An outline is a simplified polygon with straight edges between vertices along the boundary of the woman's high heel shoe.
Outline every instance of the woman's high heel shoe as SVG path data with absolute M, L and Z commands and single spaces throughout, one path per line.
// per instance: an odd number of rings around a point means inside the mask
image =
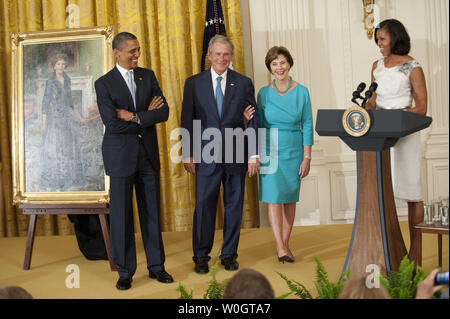
M 286 260 L 287 255 L 285 255 L 281 257 L 278 257 L 279 262 L 282 262 L 284 265 L 284 263 Z
M 286 262 L 293 263 L 295 260 L 289 256 L 287 255 L 285 255 L 281 257 L 278 257 L 279 262 L 282 262 L 284 264 Z

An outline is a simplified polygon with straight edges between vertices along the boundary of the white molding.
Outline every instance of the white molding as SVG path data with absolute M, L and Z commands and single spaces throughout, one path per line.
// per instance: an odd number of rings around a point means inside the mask
M 448 166 L 449 152 L 449 89 L 448 91 L 449 83 L 449 53 L 448 49 L 449 39 L 449 4 L 448 0 L 436 0 L 432 1 L 425 1 L 425 18 L 426 36 L 429 42 L 427 49 L 429 70 L 425 73 L 427 82 L 429 107 L 428 113 L 433 119 L 430 132 L 426 141 L 425 161 L 426 171 L 426 188 L 428 201 L 437 199 L 441 196 L 448 196 L 449 170 Z
M 335 221 L 338 220 L 344 220 L 353 219 L 355 214 L 356 205 L 357 183 L 357 173 L 356 169 L 352 170 L 344 170 L 331 169 L 330 172 L 331 198 L 331 219 Z
M 448 0 L 425 1 L 426 21 L 426 28 L 428 37 L 431 45 L 428 46 L 428 60 L 430 68 L 427 73 L 429 97 L 429 105 L 433 119 L 432 128 L 432 132 L 439 132 L 445 127 L 448 135 L 448 120 L 449 114 L 448 110 L 449 100 L 449 83 L 448 44 L 449 40 L 448 27 Z
M 442 134 L 430 134 L 429 139 L 425 142 L 426 150 L 424 156 L 426 160 L 437 159 L 447 159 L 448 161 L 449 155 L 449 136 L 447 132 Z
M 340 10 L 341 8 L 341 19 L 340 17 L 341 29 L 340 27 L 342 40 L 343 58 L 344 71 L 342 75 L 342 81 L 344 84 L 344 92 L 352 92 L 354 89 L 352 84 L 353 82 L 352 56 L 351 41 L 351 22 L 349 9 L 349 0 L 344 0 L 346 1 L 341 1 Z M 346 99 L 346 95 L 343 94 L 344 100 L 337 104 L 340 105 L 345 105 L 343 106 L 350 104 L 349 99 Z
M 437 160 L 429 160 L 427 163 L 427 181 L 428 189 L 427 187 L 428 198 L 427 196 L 429 202 L 436 199 L 439 199 L 440 196 L 448 196 L 449 192 L 449 164 L 448 160 L 444 159 L 439 159 Z
M 354 164 L 356 168 L 356 152 L 351 152 L 353 153 L 341 153 L 327 154 L 324 158 L 326 164 L 330 164 L 331 165 L 339 163 L 340 164 Z
M 319 203 L 320 199 L 319 180 L 319 176 L 310 174 L 302 180 L 301 184 L 300 195 L 300 199 L 296 206 L 296 217 L 294 223 L 295 226 L 302 225 L 320 225 L 320 214 Z

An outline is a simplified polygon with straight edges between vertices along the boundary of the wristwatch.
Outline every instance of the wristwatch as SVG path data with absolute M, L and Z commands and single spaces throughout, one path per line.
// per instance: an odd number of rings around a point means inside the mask
M 131 122 L 138 123 L 139 121 L 137 116 L 136 113 L 133 113 L 131 120 Z

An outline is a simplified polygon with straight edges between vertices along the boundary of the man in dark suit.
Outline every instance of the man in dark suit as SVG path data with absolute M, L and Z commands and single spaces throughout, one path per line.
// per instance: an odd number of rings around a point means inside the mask
M 129 289 L 137 266 L 132 203 L 133 195 L 133 186 L 135 186 L 141 230 L 150 277 L 164 283 L 170 283 L 174 280 L 164 269 L 165 256 L 160 227 L 159 205 L 160 201 L 159 171 L 160 167 L 158 145 L 155 124 L 166 121 L 169 115 L 169 108 L 159 86 L 153 70 L 137 67 L 140 49 L 138 39 L 131 33 L 121 32 L 114 37 L 112 45 L 117 64 L 114 68 L 95 82 L 98 106 L 105 128 L 102 149 L 105 171 L 110 177 L 110 221 L 112 256 L 120 276 L 116 286 L 120 290 Z
M 257 154 L 257 132 L 259 119 L 257 111 L 248 123 L 249 134 L 253 139 L 244 136 L 244 111 L 250 104 L 256 108 L 253 85 L 250 79 L 229 69 L 234 49 L 232 42 L 225 36 L 217 35 L 209 41 L 208 58 L 211 63 L 211 68 L 187 79 L 185 83 L 181 119 L 181 127 L 189 132 L 189 140 L 182 141 L 182 153 L 185 169 L 190 173 L 196 175 L 196 204 L 193 225 L 193 257 L 196 272 L 201 274 L 209 272 L 208 262 L 214 239 L 216 212 L 221 183 L 223 187 L 223 197 L 225 210 L 222 249 L 219 257 L 226 270 L 237 270 L 239 265 L 236 259 L 241 225 L 246 170 L 252 177 L 259 169 L 259 158 Z M 200 143 L 200 154 L 196 154 L 196 144 Z M 212 141 L 204 139 L 212 135 Z

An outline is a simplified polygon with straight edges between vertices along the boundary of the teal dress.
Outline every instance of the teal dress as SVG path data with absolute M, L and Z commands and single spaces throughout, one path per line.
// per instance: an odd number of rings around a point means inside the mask
M 260 89 L 257 100 L 261 128 L 266 129 L 264 134 L 261 130 L 261 154 L 260 159 L 261 165 L 259 183 L 259 200 L 263 202 L 283 204 L 299 202 L 300 182 L 299 169 L 303 159 L 303 145 L 313 145 L 313 126 L 312 111 L 309 93 L 307 88 L 297 83 L 296 87 L 281 97 L 272 87 L 267 86 Z

